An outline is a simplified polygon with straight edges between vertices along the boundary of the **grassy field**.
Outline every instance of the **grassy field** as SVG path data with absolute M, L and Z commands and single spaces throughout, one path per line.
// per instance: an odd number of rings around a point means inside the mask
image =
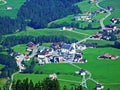
M 51 43 L 42 43 L 42 45 L 40 46 L 46 47 L 50 47 L 51 45 Z
M 36 30 L 32 29 L 34 30 L 23 31 L 18 33 L 7 35 L 4 37 L 9 36 L 35 36 L 35 37 L 44 35 L 47 36 L 57 36 L 55 35 L 60 36 L 62 35 L 63 37 L 63 35 L 71 39 L 72 38 L 73 39 L 80 40 L 84 38 L 88 37 L 88 36 L 78 33 L 70 31 L 64 30 L 66 31 L 62 31 L 60 28 L 54 29 L 49 29 L 45 28 L 47 29 L 40 29 Z M 92 33 L 96 32 L 96 30 L 90 31 L 92 30 L 84 30 L 86 31 L 82 30 L 77 30 L 82 33 L 82 32 L 86 34 L 88 33 L 88 34 L 92 32 L 94 32 Z
M 103 83 L 105 85 L 105 89 L 103 90 L 107 90 L 108 86 L 110 89 L 111 90 L 118 90 L 120 89 L 120 85 L 119 84 L 117 85 L 114 83 L 120 83 L 120 77 L 119 79 L 120 74 L 119 70 L 120 66 L 119 63 L 120 65 L 120 58 L 119 58 L 116 60 L 99 60 L 96 58 L 100 55 L 105 54 L 103 53 L 118 54 L 120 57 L 120 52 L 119 52 L 120 50 L 119 49 L 111 48 L 88 48 L 90 49 L 86 49 L 83 53 L 86 58 L 88 61 L 88 63 L 80 65 L 81 64 L 76 64 L 79 66 L 84 68 L 88 70 L 92 73 L 92 77 L 99 82 Z
M 102 40 L 87 40 L 86 43 L 92 44 L 93 43 L 97 43 L 99 47 L 100 46 L 105 46 L 110 45 L 114 45 L 114 41 L 110 41 Z
M 104 0 L 99 4 L 102 6 L 106 8 L 108 6 L 112 6 L 113 7 L 113 11 L 110 17 L 107 18 L 104 23 L 107 24 L 111 23 L 110 22 L 110 20 L 113 16 L 114 17 L 120 18 L 120 13 L 119 15 L 120 11 L 120 0 L 113 0 L 115 1 L 111 0 Z M 120 27 L 120 24 L 118 24 L 116 25 Z
M 100 9 L 98 7 L 97 8 L 94 2 L 93 4 L 87 3 L 90 1 L 88 0 L 84 0 L 81 2 L 76 4 L 78 5 L 78 6 L 82 12 L 86 11 L 93 12 Z
M 21 44 L 17 45 L 11 48 L 16 52 L 20 52 L 18 53 L 24 54 L 26 52 L 26 48 L 27 48 L 26 44 Z
M 90 71 L 92 74 L 92 78 L 103 84 L 106 87 L 102 90 L 107 90 L 107 88 L 110 88 L 110 90 L 119 90 L 120 88 L 120 84 L 119 86 L 120 81 L 120 77 L 119 79 L 120 74 L 119 70 L 120 66 L 120 58 L 119 58 L 116 60 L 99 60 L 96 58 L 100 55 L 105 54 L 103 53 L 118 54 L 120 57 L 120 54 L 119 49 L 111 48 L 89 48 L 83 51 L 84 56 L 88 61 L 88 63 L 84 64 L 77 64 L 76 62 L 76 65 L 80 67 Z M 61 87 L 66 84 L 69 89 L 70 90 L 71 86 L 78 85 L 79 82 L 81 82 L 81 77 L 77 75 L 74 74 L 76 70 L 77 72 L 79 69 L 72 66 L 69 64 L 62 63 L 58 64 L 47 64 L 42 66 L 38 65 L 35 66 L 34 71 L 39 71 L 43 73 L 44 74 L 19 74 L 15 76 L 15 80 L 19 79 L 23 79 L 27 77 L 31 79 L 33 79 L 34 82 L 36 82 L 40 80 L 44 80 L 42 79 L 46 77 L 50 74 L 53 73 L 59 73 L 58 78 L 63 80 L 59 80 Z M 91 90 L 95 87 L 95 83 L 89 80 L 88 79 L 87 84 L 89 89 L 89 90 Z M 68 81 L 61 81 L 64 80 L 70 80 L 70 82 Z M 88 90 L 88 89 L 84 89 L 84 90 Z M 76 83 L 74 82 L 75 80 L 76 82 Z
M 15 18 L 19 9 L 21 6 L 26 0 L 14 0 L 16 1 L 10 0 L 4 0 L 8 2 L 4 5 L 1 5 L 0 8 L 0 16 L 9 16 L 13 18 Z M 13 7 L 13 9 L 11 10 L 6 10 L 6 7 L 9 6 Z M 2 2 L 1 1 L 1 3 L 2 3 Z

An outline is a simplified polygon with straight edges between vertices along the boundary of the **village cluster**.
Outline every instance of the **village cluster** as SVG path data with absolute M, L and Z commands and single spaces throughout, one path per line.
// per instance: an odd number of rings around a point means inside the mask
M 42 47 L 38 45 L 36 45 L 32 42 L 30 42 L 26 45 L 28 46 L 26 50 L 28 52 L 32 52 L 31 55 L 27 55 L 27 54 L 21 56 L 25 58 L 21 58 L 25 61 L 31 60 L 29 59 L 32 57 L 34 57 L 37 61 L 38 59 L 38 61 L 40 65 L 48 63 L 59 63 L 74 62 L 85 63 L 88 61 L 84 58 L 83 57 L 83 56 L 81 52 L 82 51 L 76 51 L 81 49 L 81 47 L 78 46 L 77 47 L 75 43 L 69 44 L 68 44 L 61 42 L 54 43 L 50 46 L 52 47 Z M 21 55 L 17 55 L 16 58 L 18 60 Z M 82 49 L 85 49 L 84 46 Z

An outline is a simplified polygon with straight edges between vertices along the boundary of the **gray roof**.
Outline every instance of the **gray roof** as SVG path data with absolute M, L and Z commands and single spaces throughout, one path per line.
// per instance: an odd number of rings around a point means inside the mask
M 71 45 L 69 44 L 63 44 L 62 48 L 65 49 L 70 49 L 71 47 Z

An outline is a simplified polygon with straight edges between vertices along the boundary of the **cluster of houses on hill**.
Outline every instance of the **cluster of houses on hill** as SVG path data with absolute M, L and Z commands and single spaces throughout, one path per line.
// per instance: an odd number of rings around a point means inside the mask
M 27 50 L 27 53 L 23 55 L 24 54 L 17 54 L 15 58 L 16 58 L 17 61 L 22 62 L 22 60 L 25 61 L 29 61 L 31 57 L 32 58 L 35 58 L 33 59 L 38 60 L 39 64 L 41 65 L 49 63 L 61 63 L 72 62 L 85 63 L 88 61 L 84 58 L 83 57 L 83 56 L 80 50 L 78 53 L 77 51 L 75 50 L 80 49 L 75 43 L 69 44 L 68 44 L 61 42 L 54 43 L 50 46 L 52 47 L 42 47 L 37 44 L 36 46 L 33 42 L 29 42 L 27 45 L 26 52 Z
M 119 56 L 115 54 L 111 55 L 109 53 L 105 53 L 105 54 L 99 56 L 98 58 L 101 59 L 110 59 L 114 60 L 118 58 L 119 58 Z
M 49 48 L 45 48 L 45 47 L 42 49 L 41 49 L 38 51 L 36 57 L 38 58 L 36 58 L 39 62 L 39 64 L 52 63 L 50 62 L 54 63 L 58 63 L 73 62 L 86 63 L 87 61 L 88 60 L 84 59 L 80 51 L 79 53 L 76 52 L 76 48 L 77 48 L 73 42 L 73 44 L 59 43 L 61 42 L 57 43 L 53 43 L 51 47 Z
M 93 34 L 91 38 L 97 38 L 107 40 L 112 40 L 117 39 L 117 36 L 116 35 L 120 33 L 120 28 L 118 28 L 114 26 L 115 27 L 106 27 L 101 31 L 100 31 L 97 33 Z

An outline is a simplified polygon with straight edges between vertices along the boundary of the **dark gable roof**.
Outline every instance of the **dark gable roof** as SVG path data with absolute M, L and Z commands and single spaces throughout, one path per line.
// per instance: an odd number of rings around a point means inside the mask
M 71 45 L 69 44 L 65 44 L 61 47 L 64 49 L 70 49 L 71 47 Z

